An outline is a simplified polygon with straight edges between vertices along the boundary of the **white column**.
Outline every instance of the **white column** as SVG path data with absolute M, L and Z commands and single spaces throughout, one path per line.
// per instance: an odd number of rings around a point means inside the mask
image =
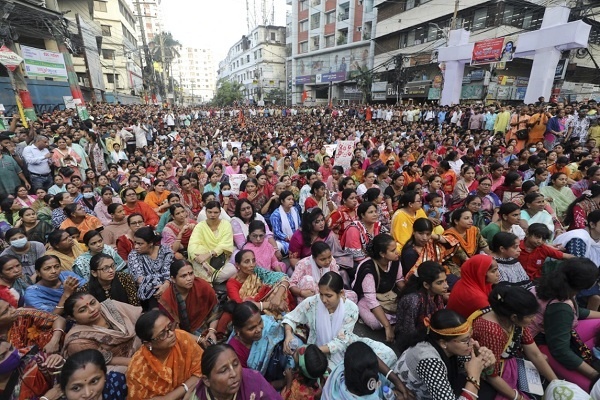
M 438 61 L 442 61 L 446 64 L 441 101 L 441 105 L 446 105 L 459 104 L 465 65 L 470 59 L 473 45 L 469 46 L 469 42 L 470 32 L 463 29 L 449 31 L 448 47 L 438 49 Z

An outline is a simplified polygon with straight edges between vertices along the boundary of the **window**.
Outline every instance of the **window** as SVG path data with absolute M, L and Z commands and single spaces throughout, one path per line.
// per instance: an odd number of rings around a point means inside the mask
M 486 27 L 487 19 L 487 10 L 488 12 L 487 6 L 486 8 L 482 8 L 475 11 L 473 19 L 472 29 L 473 31 L 482 29 Z
M 276 34 L 275 32 L 271 32 L 270 35 L 270 40 L 272 41 L 276 41 Z
M 365 0 L 364 2 L 364 6 L 365 12 L 370 13 L 373 11 L 374 4 L 374 0 Z
M 325 15 L 325 23 L 328 24 L 335 23 L 336 19 L 336 12 L 334 11 L 326 14 Z
M 113 84 L 115 83 L 114 79 L 116 75 L 116 81 L 118 87 L 119 85 L 119 75 L 117 74 L 115 75 L 111 74 L 106 74 L 108 84 Z
M 102 36 L 107 37 L 111 37 L 111 26 L 107 25 L 101 25 L 102 32 Z
M 107 60 L 111 60 L 114 58 L 115 54 L 115 50 L 106 49 L 102 49 L 102 55 L 103 59 Z
M 308 4 L 308 0 L 300 0 L 300 5 L 299 3 L 300 8 L 300 12 L 301 11 L 307 10 L 309 6 Z
M 250 56 L 248 53 L 247 58 L 247 63 L 251 62 L 250 61 Z
M 316 36 L 312 37 L 312 46 L 311 50 L 319 50 L 320 46 L 320 38 L 319 36 Z
M 415 7 L 416 0 L 407 0 L 406 3 L 406 10 L 409 10 Z
M 299 53 L 304 53 L 308 52 L 308 43 L 306 40 L 305 42 L 301 42 L 299 45 Z
M 311 15 L 311 22 L 310 27 L 311 29 L 315 29 L 319 28 L 320 24 L 320 13 L 316 13 Z
M 107 12 L 107 6 L 106 2 L 102 1 L 94 1 L 94 11 L 105 12 Z
M 308 29 L 308 20 L 304 20 L 299 23 L 299 31 L 302 32 L 307 31 Z
M 335 43 L 335 35 L 325 36 L 325 47 L 327 48 L 334 47 Z

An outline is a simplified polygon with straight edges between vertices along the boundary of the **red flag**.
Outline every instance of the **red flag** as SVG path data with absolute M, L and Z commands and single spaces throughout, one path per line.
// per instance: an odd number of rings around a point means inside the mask
M 305 102 L 308 97 L 308 94 L 306 90 L 304 91 L 303 91 L 301 99 L 303 103 L 304 102 Z

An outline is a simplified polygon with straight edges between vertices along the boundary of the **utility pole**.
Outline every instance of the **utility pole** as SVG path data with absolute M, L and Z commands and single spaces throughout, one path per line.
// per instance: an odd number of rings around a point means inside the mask
M 166 78 L 165 70 L 166 66 L 165 59 L 166 59 L 165 55 L 164 38 L 164 34 L 162 30 L 162 26 L 160 26 L 159 31 L 159 38 L 161 58 L 161 64 L 162 66 L 161 71 L 161 75 L 164 88 L 165 96 L 168 103 L 168 84 Z
M 149 85 L 151 96 L 155 94 L 154 75 L 153 68 L 153 64 L 151 56 L 149 52 L 148 44 L 146 38 L 143 16 L 141 10 L 141 0 L 137 0 L 135 3 L 138 19 L 138 23 L 140 27 L 140 31 L 143 45 L 144 56 L 146 61 L 146 65 L 148 69 Z M 140 56 L 141 59 L 141 53 Z
M 91 98 L 90 100 L 92 104 L 96 104 L 97 102 L 95 89 L 94 88 L 88 60 L 87 53 L 84 48 L 83 55 L 83 57 L 86 69 L 86 73 L 89 81 L 89 87 L 91 91 Z M 78 25 L 78 30 L 79 36 L 83 37 L 81 25 L 81 16 L 78 14 L 76 14 L 76 17 Z M 104 96 L 104 93 L 101 94 Z
M 457 16 L 459 9 L 459 0 L 455 0 L 455 6 L 452 20 L 451 25 L 451 30 L 453 30 L 457 29 L 456 22 L 457 24 Z
M 113 72 L 113 82 L 114 94 L 116 102 L 118 103 L 119 99 L 118 101 L 117 82 L 116 68 L 115 64 L 116 52 L 113 52 L 112 62 Z

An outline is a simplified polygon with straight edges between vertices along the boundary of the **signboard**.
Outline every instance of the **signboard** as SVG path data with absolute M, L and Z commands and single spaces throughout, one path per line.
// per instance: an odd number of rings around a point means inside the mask
M 348 94 L 362 94 L 362 90 L 356 86 L 355 85 L 353 86 L 344 86 L 343 89 L 343 93 Z
M 387 98 L 396 98 L 398 95 L 397 85 L 395 85 L 391 83 L 388 83 L 386 87 L 386 92 Z
M 329 157 L 333 157 L 333 155 L 337 147 L 337 144 L 327 144 L 329 145 L 324 145 L 325 149 L 326 149 L 326 153 Z
M 387 94 L 384 92 L 373 92 L 371 98 L 376 101 L 385 101 L 387 98 Z
M 505 37 L 501 38 L 494 38 L 476 42 L 474 44 L 471 62 L 471 65 L 483 65 L 492 63 L 512 61 L 516 48 L 516 38 L 512 37 Z
M 19 55 L 15 53 L 4 45 L 0 49 L 0 64 L 4 65 L 9 71 L 13 72 L 20 64 L 24 60 Z
M 25 65 L 25 72 L 27 76 L 31 77 L 54 78 L 67 79 L 67 72 L 64 59 L 63 54 L 57 52 L 25 46 L 21 46 L 21 49 Z
M 387 81 L 381 81 L 377 82 L 373 82 L 372 84 L 371 91 L 374 92 L 386 92 L 388 83 Z
M 506 100 L 510 99 L 512 88 L 511 86 L 498 86 L 497 93 L 497 97 L 495 97 L 499 100 Z
M 240 186 L 243 181 L 247 179 L 247 176 L 244 174 L 233 174 L 229 176 L 229 182 L 231 186 L 231 190 L 233 194 L 238 195 L 240 190 Z
M 441 88 L 437 88 L 433 87 L 429 89 L 428 94 L 428 100 L 439 100 L 441 97 Z
M 569 60 L 570 59 L 560 59 L 558 63 L 555 71 L 554 80 L 564 80 L 566 73 Z
M 316 83 L 327 83 L 331 82 L 342 81 L 346 79 L 346 72 L 334 72 L 330 73 L 316 74 Z
M 63 96 L 63 99 L 65 106 L 66 109 L 76 109 L 76 104 L 72 96 Z
M 472 85 L 463 85 L 461 91 L 461 99 L 481 99 L 483 96 L 483 86 L 474 84 Z
M 483 69 L 479 69 L 475 70 L 470 73 L 471 79 L 471 81 L 479 81 L 484 79 L 485 75 L 485 70 Z
M 353 153 L 355 145 L 354 141 L 341 141 L 338 143 L 337 150 L 334 165 L 340 165 L 345 169 L 349 169 L 351 164 L 350 164 L 353 157 Z
M 300 76 L 296 77 L 295 82 L 296 85 L 307 84 L 316 82 L 315 81 L 315 76 L 313 75 L 309 75 L 305 76 Z
M 415 96 L 424 97 L 428 95 L 429 89 L 431 86 L 431 81 L 418 81 L 416 82 L 409 82 L 406 86 L 406 94 L 411 96 Z

